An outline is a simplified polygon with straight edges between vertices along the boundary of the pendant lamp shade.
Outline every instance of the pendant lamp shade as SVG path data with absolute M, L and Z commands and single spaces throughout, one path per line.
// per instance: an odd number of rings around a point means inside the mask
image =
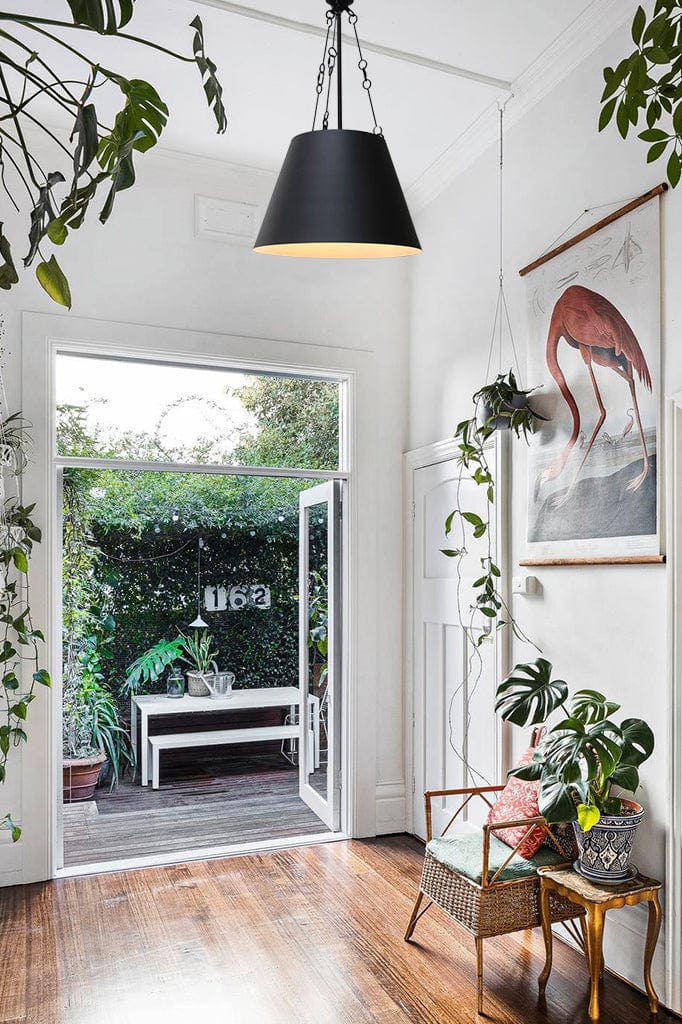
M 348 129 L 308 131 L 295 137 L 291 143 L 255 244 L 255 251 L 276 255 L 318 258 L 377 258 L 410 255 L 422 251 L 386 142 L 383 135 Z

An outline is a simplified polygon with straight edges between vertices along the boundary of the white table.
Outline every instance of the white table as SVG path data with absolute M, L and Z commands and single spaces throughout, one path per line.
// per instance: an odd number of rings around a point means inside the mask
M 202 713 L 207 714 L 235 710 L 281 707 L 288 707 L 293 715 L 299 711 L 301 692 L 297 686 L 236 690 L 227 698 L 195 697 L 186 694 L 180 698 L 168 698 L 165 694 L 139 695 L 131 697 L 131 731 L 134 744 L 137 743 L 138 714 L 140 718 L 140 743 L 138 763 L 140 767 L 142 787 L 149 784 L 148 745 L 150 717 Z M 308 726 L 311 733 L 312 757 L 315 767 L 319 767 L 320 702 L 318 697 L 309 693 L 307 701 L 310 716 Z

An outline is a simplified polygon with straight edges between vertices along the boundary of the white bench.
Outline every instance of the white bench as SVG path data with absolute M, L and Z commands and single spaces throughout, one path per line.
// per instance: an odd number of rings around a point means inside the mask
M 227 744 L 260 742 L 285 739 L 299 736 L 299 725 L 280 725 L 282 726 L 240 728 L 215 731 L 180 733 L 164 735 L 153 735 L 148 738 L 150 764 L 148 769 L 152 779 L 152 788 L 158 791 L 160 780 L 160 752 L 164 750 L 229 745 Z
M 135 744 L 138 731 L 138 718 L 140 723 L 139 763 L 141 770 L 141 785 L 146 786 L 149 780 L 152 756 L 148 742 L 150 721 L 157 716 L 209 714 L 267 708 L 286 708 L 292 718 L 300 715 L 301 693 L 299 687 L 278 687 L 272 688 L 236 690 L 230 697 L 219 699 L 186 695 L 179 699 L 168 699 L 165 694 L 136 695 L 131 698 L 131 732 Z M 312 694 L 307 694 L 307 700 L 311 758 L 311 769 L 319 767 L 320 745 L 320 699 Z M 297 735 L 299 727 L 293 726 L 297 731 L 293 734 L 270 731 L 268 738 Z M 258 738 L 255 729 L 249 729 L 245 742 Z M 187 747 L 204 745 L 200 737 L 196 742 L 181 744 Z M 192 737 L 208 735 L 199 732 L 184 734 Z M 224 743 L 240 742 L 229 737 Z

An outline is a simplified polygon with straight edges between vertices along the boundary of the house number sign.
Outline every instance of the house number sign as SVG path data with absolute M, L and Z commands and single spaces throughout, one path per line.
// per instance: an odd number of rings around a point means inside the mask
M 239 584 L 227 588 L 221 585 L 209 585 L 204 588 L 204 604 L 206 611 L 210 612 L 230 610 L 240 610 L 248 607 L 262 609 L 271 608 L 271 593 L 270 588 L 260 584 Z

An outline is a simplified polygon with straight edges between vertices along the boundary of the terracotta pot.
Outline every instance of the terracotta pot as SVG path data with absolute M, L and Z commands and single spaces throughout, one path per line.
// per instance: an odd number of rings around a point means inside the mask
M 578 871 L 590 880 L 604 884 L 615 884 L 630 879 L 636 872 L 636 868 L 629 863 L 637 827 L 643 818 L 644 811 L 640 804 L 623 798 L 620 805 L 627 812 L 619 815 L 603 815 L 598 823 L 587 832 L 583 832 L 577 822 L 572 822 L 578 847 L 578 859 L 575 865 Z
M 74 759 L 64 758 L 63 763 L 63 799 L 64 803 L 82 802 L 93 798 L 96 785 L 98 781 L 101 769 L 107 759 L 105 755 L 99 754 L 89 758 Z

